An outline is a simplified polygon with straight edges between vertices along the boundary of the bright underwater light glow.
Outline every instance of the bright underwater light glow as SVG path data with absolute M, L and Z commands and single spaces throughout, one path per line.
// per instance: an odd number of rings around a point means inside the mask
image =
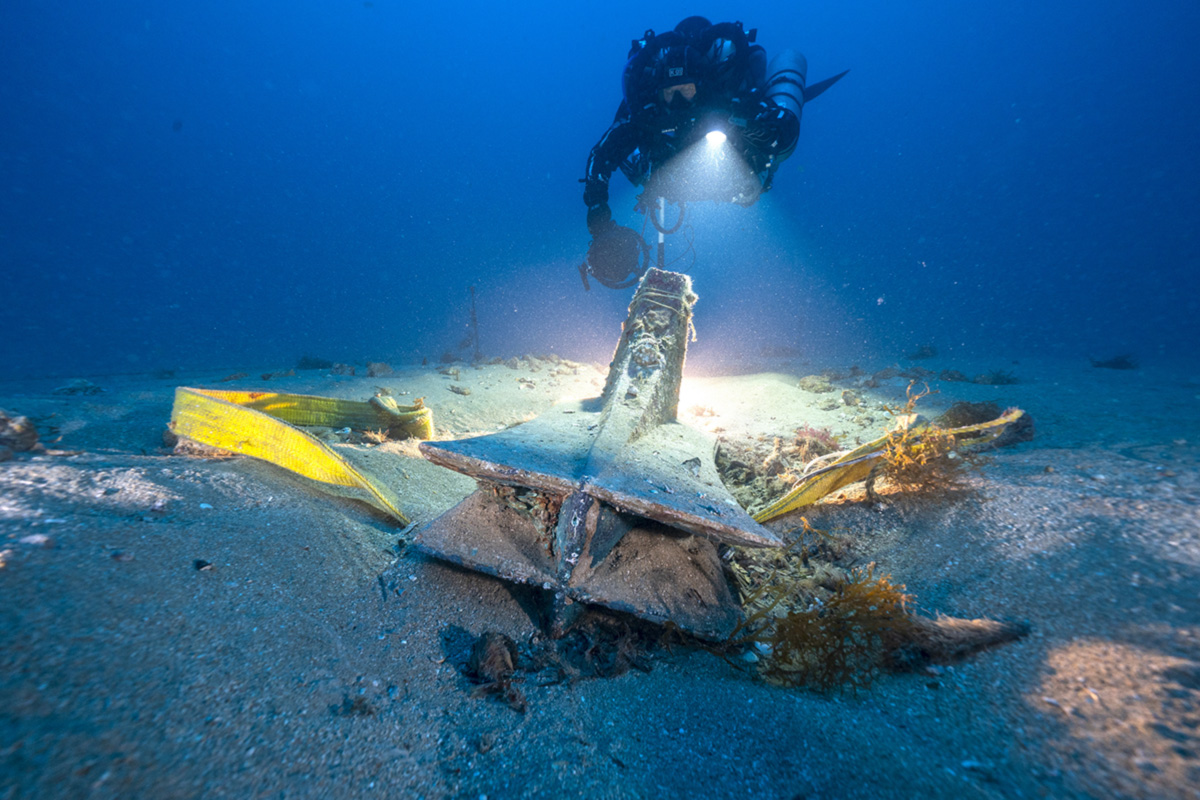
M 718 128 L 707 133 L 705 137 L 709 146 L 714 148 L 724 144 L 727 138 L 725 133 Z

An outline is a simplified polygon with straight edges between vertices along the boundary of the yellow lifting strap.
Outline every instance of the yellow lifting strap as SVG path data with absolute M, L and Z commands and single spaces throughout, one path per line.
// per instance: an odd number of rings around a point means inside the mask
M 761 523 L 814 503 L 843 487 L 866 479 L 887 446 L 892 434 L 890 433 L 850 451 L 840 454 L 837 458 L 806 476 L 784 496 L 752 516 L 755 521 Z M 1012 424 L 1025 415 L 1021 409 L 1013 408 L 1004 412 L 1000 417 L 987 422 L 945 430 L 954 436 L 958 447 L 964 449 L 978 448 L 995 440 Z M 905 415 L 895 429 L 901 429 L 915 424 L 915 415 Z
M 367 402 L 282 393 L 210 390 L 177 387 L 169 428 L 177 435 L 213 447 L 261 459 L 318 482 L 334 494 L 364 500 L 408 526 L 409 520 L 400 510 L 397 495 L 368 474 L 356 469 L 332 448 L 293 425 L 343 427 L 361 430 L 379 429 L 428 440 L 433 434 L 432 412 L 420 403 L 406 407 L 398 406 L 392 397 L 376 397 Z

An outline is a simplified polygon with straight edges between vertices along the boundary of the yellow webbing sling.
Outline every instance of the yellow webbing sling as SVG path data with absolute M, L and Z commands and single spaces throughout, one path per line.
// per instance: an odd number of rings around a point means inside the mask
M 409 519 L 400 511 L 398 498 L 393 492 L 366 473 L 355 468 L 329 446 L 292 425 L 346 427 L 358 430 L 380 429 L 424 439 L 433 437 L 432 411 L 419 403 L 408 407 L 399 407 L 391 397 L 378 397 L 366 402 L 302 395 L 259 392 L 209 390 L 180 387 L 176 391 L 170 426 L 174 434 L 206 445 L 258 458 L 320 483 L 331 493 L 367 501 L 407 526 Z
M 754 520 L 761 523 L 814 503 L 842 487 L 866 479 L 887 445 L 890 433 L 842 454 L 828 464 L 804 478 L 785 495 L 752 516 Z M 977 448 L 998 438 L 1008 426 L 1022 417 L 1024 411 L 1014 408 L 1006 411 L 999 417 L 988 422 L 950 429 L 945 432 L 953 435 L 959 447 L 965 449 Z M 900 425 L 912 424 L 913 418 L 907 417 L 901 420 Z

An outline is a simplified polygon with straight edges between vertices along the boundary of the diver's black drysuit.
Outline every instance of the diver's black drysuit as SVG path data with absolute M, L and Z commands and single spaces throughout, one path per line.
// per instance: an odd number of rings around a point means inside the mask
M 623 98 L 610 128 L 592 149 L 587 162 L 584 196 L 589 231 L 593 238 L 587 257 L 579 269 L 586 290 L 589 275 L 613 289 L 631 286 L 642 274 L 648 247 L 637 233 L 614 223 L 609 205 L 609 179 L 617 168 L 635 185 L 645 187 L 638 201 L 638 211 L 647 211 L 657 198 L 681 204 L 698 199 L 751 205 L 770 187 L 776 170 L 797 146 L 803 105 L 844 76 L 846 72 L 806 87 L 807 64 L 803 56 L 790 50 L 780 51 L 768 64 L 765 49 L 754 43 L 756 30 L 746 31 L 741 22 L 711 24 L 706 18 L 695 16 L 684 19 L 672 31 L 657 35 L 651 30 L 633 43 L 623 75 Z M 718 132 L 725 135 L 714 162 L 726 168 L 705 170 L 710 173 L 702 181 L 683 167 L 668 166 L 674 157 L 706 136 Z M 721 159 L 727 145 L 739 158 Z
M 779 163 L 793 152 L 798 140 L 806 69 L 803 57 L 791 54 L 783 66 L 773 63 L 769 80 L 765 48 L 753 43 L 755 31 L 746 32 L 740 22 L 712 24 L 699 16 L 684 19 L 674 30 L 657 36 L 651 30 L 633 44 L 623 77 L 624 97 L 610 127 L 591 151 L 586 168 L 584 200 L 588 208 L 589 228 L 593 234 L 609 223 L 608 182 L 618 167 L 636 185 L 644 185 L 676 154 L 698 141 L 711 130 L 721 129 L 757 178 L 753 185 L 729 186 L 723 197 L 676 197 L 671 200 L 710 199 L 752 204 L 768 186 Z M 694 84 L 697 92 L 690 101 L 678 93 L 666 103 L 663 89 L 682 84 Z

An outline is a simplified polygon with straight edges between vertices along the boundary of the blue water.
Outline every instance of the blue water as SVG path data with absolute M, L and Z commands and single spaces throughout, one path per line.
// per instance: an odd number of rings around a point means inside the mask
M 582 288 L 576 268 L 588 245 L 580 183 L 588 151 L 609 124 L 620 97 L 620 74 L 630 39 L 698 12 L 755 26 L 768 52 L 793 46 L 808 57 L 810 83 L 849 68 L 851 75 L 805 109 L 800 145 L 762 201 L 752 209 L 701 207 L 691 216 L 694 250 L 674 265 L 693 275 L 698 293 L 696 359 L 733 360 L 766 347 L 791 347 L 807 358 L 893 360 L 925 343 L 947 355 L 1032 354 L 1082 359 L 1132 352 L 1144 361 L 1197 361 L 1200 162 L 1197 152 L 1200 4 L 1114 0 L 1087 5 L 1057 1 L 978 4 L 941 0 L 899 4 L 874 0 L 818 4 L 613 2 L 604 13 L 573 3 L 227 2 L 182 3 L 9 1 L 0 28 L 0 328 L 3 377 L 93 375 L 166 369 L 287 367 L 306 354 L 337 360 L 433 361 L 464 338 L 469 286 L 476 286 L 482 349 L 488 357 L 533 351 L 607 360 L 631 293 Z M 640 229 L 629 188 L 613 190 L 618 221 Z

